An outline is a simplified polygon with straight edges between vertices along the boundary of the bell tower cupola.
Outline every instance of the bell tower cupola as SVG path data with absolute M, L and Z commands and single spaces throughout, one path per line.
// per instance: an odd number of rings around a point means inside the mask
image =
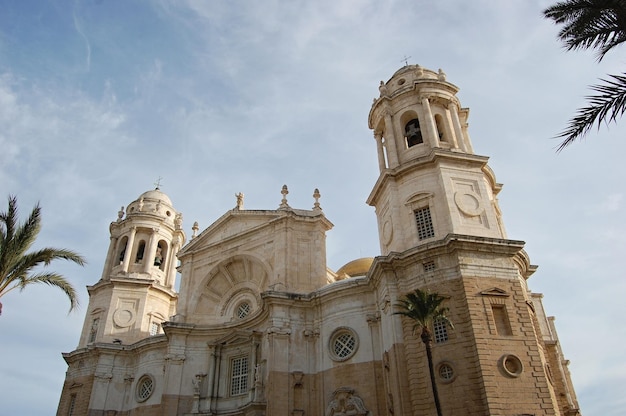
M 90 298 L 88 311 L 80 341 L 80 347 L 95 342 L 112 342 L 131 343 L 150 335 L 157 335 L 161 330 L 159 325 L 175 313 L 177 298 L 175 287 L 178 262 L 177 254 L 185 241 L 185 234 L 182 228 L 182 214 L 175 210 L 169 197 L 158 188 L 145 192 L 127 206 L 120 209 L 117 218 L 110 226 L 110 243 L 101 278 L 99 282 L 88 288 Z
M 444 237 L 449 234 L 459 234 L 497 238 L 506 238 L 496 197 L 501 188 L 487 164 L 488 157 L 475 155 L 468 132 L 469 109 L 462 107 L 457 97 L 458 87 L 448 82 L 444 71 L 432 71 L 417 65 L 406 65 L 395 73 L 387 82 L 381 81 L 379 88 L 380 96 L 375 99 L 369 114 L 369 127 L 373 130 L 377 148 L 380 175 L 367 201 L 371 205 L 376 207 L 381 249 L 383 256 L 393 251 L 400 252 Z

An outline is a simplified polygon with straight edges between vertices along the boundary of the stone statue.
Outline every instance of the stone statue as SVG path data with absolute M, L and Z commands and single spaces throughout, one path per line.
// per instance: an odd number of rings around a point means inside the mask
M 236 194 L 235 193 L 236 199 L 236 209 L 239 210 L 243 210 L 244 208 L 244 194 L 240 192 Z
M 379 87 L 380 95 L 383 96 L 387 96 L 388 94 L 388 89 L 384 82 L 381 79 Z

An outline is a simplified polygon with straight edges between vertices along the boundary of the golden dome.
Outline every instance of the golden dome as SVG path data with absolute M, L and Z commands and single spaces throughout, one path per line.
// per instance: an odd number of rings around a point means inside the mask
M 337 274 L 339 280 L 344 279 L 348 277 L 365 276 L 368 272 L 374 260 L 374 257 L 366 257 L 351 261 L 346 264 L 337 270 L 336 274 Z

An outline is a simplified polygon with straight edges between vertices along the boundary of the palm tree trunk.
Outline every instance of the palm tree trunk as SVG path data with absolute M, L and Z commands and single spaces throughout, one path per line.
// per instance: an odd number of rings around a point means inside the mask
M 442 416 L 441 406 L 440 404 L 436 382 L 435 378 L 431 346 L 431 341 L 432 339 L 430 333 L 427 331 L 422 331 L 421 337 L 426 349 L 429 371 L 431 383 L 437 414 L 437 416 Z

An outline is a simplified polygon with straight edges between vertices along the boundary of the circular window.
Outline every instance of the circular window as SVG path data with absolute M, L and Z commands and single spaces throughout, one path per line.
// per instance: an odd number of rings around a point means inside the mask
M 454 377 L 454 371 L 452 367 L 448 364 L 444 363 L 439 366 L 439 368 L 438 372 L 440 377 L 445 381 L 451 381 Z
M 137 384 L 136 393 L 138 402 L 142 402 L 145 401 L 152 395 L 154 387 L 154 382 L 153 378 L 149 375 L 145 375 L 140 378 Z
M 251 311 L 251 307 L 250 303 L 246 302 L 242 302 L 242 303 L 238 305 L 236 312 L 237 318 L 242 319 L 249 315 L 250 311 Z
M 348 328 L 340 328 L 331 336 L 330 343 L 330 350 L 332 358 L 337 361 L 343 361 L 348 359 L 354 355 L 358 347 L 358 339 L 355 332 Z
M 517 377 L 521 374 L 523 370 L 523 366 L 519 358 L 513 355 L 504 355 L 501 361 L 501 365 L 504 371 L 508 376 L 513 377 Z

